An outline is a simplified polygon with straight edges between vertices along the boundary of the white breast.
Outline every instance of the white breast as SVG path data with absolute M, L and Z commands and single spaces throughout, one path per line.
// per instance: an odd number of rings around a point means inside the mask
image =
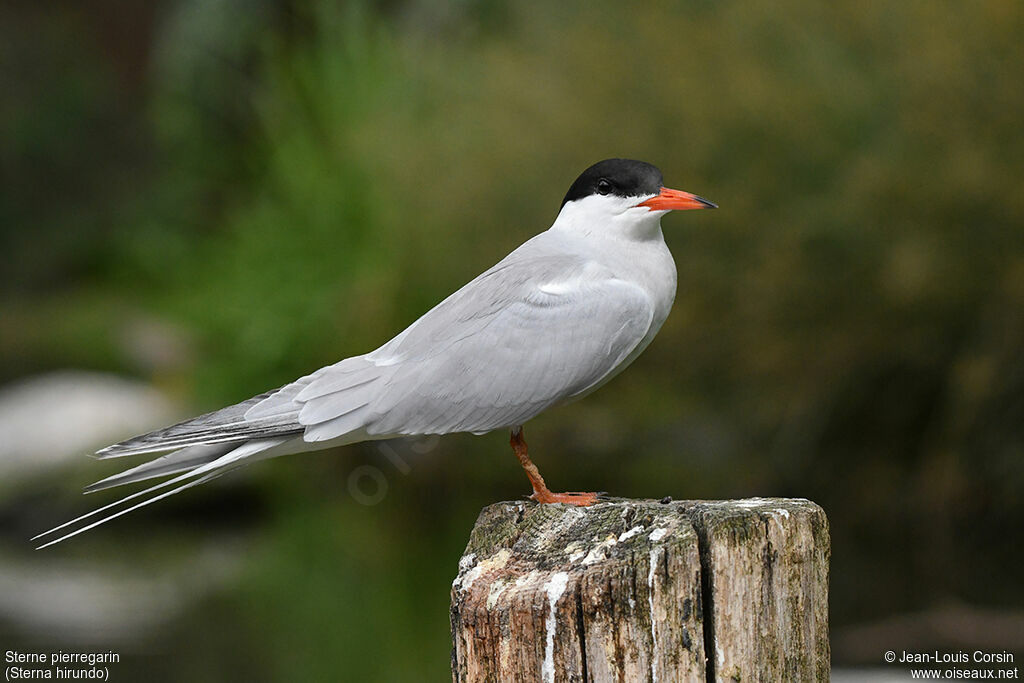
M 606 272 L 611 272 L 616 278 L 638 286 L 648 295 L 654 312 L 648 332 L 640 343 L 609 378 L 623 369 L 649 345 L 668 316 L 675 297 L 677 281 L 676 265 L 662 235 L 660 217 L 666 212 L 652 212 L 644 208 L 635 208 L 635 201 L 593 196 L 565 205 L 551 228 L 544 236 L 551 249 L 559 249 L 585 256 Z M 544 283 L 544 291 L 554 294 L 574 285 L 570 280 Z

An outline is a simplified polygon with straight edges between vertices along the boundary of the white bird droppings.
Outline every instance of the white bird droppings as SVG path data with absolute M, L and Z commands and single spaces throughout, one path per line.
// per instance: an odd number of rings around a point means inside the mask
M 636 526 L 623 533 L 617 539 L 620 543 L 638 534 L 643 530 L 643 526 Z
M 498 600 L 507 587 L 507 583 L 504 581 L 499 579 L 492 584 L 489 589 L 486 604 L 488 610 L 492 610 L 497 603 Z
M 460 559 L 459 564 L 459 570 L 466 570 L 475 563 L 476 557 L 475 553 L 470 553 Z
M 476 580 L 485 572 L 501 568 L 505 566 L 511 556 L 511 550 L 507 548 L 503 548 L 492 556 L 483 560 L 464 573 L 460 572 L 459 576 L 453 582 L 453 587 L 456 587 L 463 592 L 469 589 Z M 464 561 L 467 567 L 471 564 L 475 556 L 471 554 L 460 560 L 460 570 L 463 569 Z
M 475 553 L 471 553 L 461 558 L 458 566 L 459 570 L 456 577 L 451 584 L 453 588 L 461 587 L 462 582 L 466 577 L 466 573 L 474 563 L 476 558 Z
M 586 553 L 583 549 L 583 545 L 579 540 L 575 540 L 565 547 L 564 551 L 568 556 L 569 563 L 573 563 L 584 557 Z
M 669 530 L 666 528 L 658 528 L 651 532 L 650 539 L 653 543 L 659 541 L 666 536 Z
M 651 679 L 653 683 L 657 683 L 658 679 L 657 673 L 656 660 L 658 649 L 656 635 L 656 623 L 654 603 L 654 583 L 656 574 L 656 570 L 663 548 L 657 547 L 650 550 L 648 580 L 648 597 L 651 625 L 651 635 L 652 641 L 650 665 Z M 667 530 L 657 528 L 656 532 L 664 532 Z M 650 538 L 654 540 L 654 532 Z
M 514 585 L 516 588 L 520 588 L 525 585 L 530 584 L 535 582 L 540 574 L 540 572 L 536 570 L 532 570 L 526 574 L 520 576 L 515 580 Z
M 554 681 L 554 662 L 553 655 L 555 631 L 557 627 L 556 616 L 556 604 L 566 590 L 569 576 L 567 572 L 559 572 L 552 575 L 545 587 L 548 599 L 549 611 L 545 624 L 545 650 L 542 668 L 542 678 L 546 683 Z
M 588 566 L 602 560 L 606 559 L 608 548 L 617 544 L 617 540 L 615 536 L 608 536 L 605 540 L 597 544 L 589 551 L 582 561 L 583 565 Z

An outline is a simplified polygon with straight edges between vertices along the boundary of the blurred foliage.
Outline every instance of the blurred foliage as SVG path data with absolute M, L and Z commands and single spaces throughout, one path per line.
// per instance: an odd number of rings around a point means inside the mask
M 1021 607 L 1019 534 L 1024 516 L 1024 202 L 1020 124 L 1024 106 L 1024 10 L 1018 1 L 787 2 L 507 3 L 168 2 L 113 21 L 113 2 L 75 8 L 2 10 L 0 50 L 6 96 L 0 104 L 1 379 L 55 367 L 82 366 L 138 374 L 204 409 L 233 402 L 385 341 L 436 302 L 552 221 L 565 188 L 586 165 L 611 155 L 646 159 L 662 167 L 668 184 L 712 198 L 721 211 L 667 216 L 664 229 L 680 270 L 677 303 L 659 338 L 631 370 L 604 391 L 536 420 L 528 429 L 538 463 L 553 485 L 643 497 L 804 496 L 823 504 L 833 524 L 833 624 L 842 624 L 952 600 Z M 165 649 L 249 661 L 241 670 L 273 680 L 443 678 L 447 667 L 447 584 L 478 507 L 527 488 L 501 435 L 448 437 L 374 508 L 358 507 L 345 493 L 345 475 L 360 461 L 397 474 L 375 449 L 362 447 L 259 468 L 260 489 L 274 511 L 238 591 L 186 624 Z M 132 347 L 140 319 L 173 328 L 191 351 L 166 363 Z M 207 659 L 178 664 L 200 681 Z M 210 652 L 225 641 L 242 653 Z

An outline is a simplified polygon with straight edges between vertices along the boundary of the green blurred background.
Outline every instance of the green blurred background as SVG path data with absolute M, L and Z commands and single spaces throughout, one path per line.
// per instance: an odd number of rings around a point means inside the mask
M 667 184 L 714 199 L 720 211 L 667 216 L 662 223 L 680 272 L 676 305 L 658 338 L 630 370 L 587 400 L 543 415 L 526 428 L 536 461 L 554 489 L 597 489 L 632 497 L 800 496 L 822 504 L 832 523 L 832 623 L 835 664 L 882 665 L 881 652 L 906 646 L 1024 648 L 1021 524 L 1024 516 L 1024 5 L 1017 0 L 965 3 L 937 0 L 642 3 L 391 0 L 372 2 L 109 1 L 0 4 L 0 375 L 9 405 L 30 380 L 73 368 L 155 389 L 168 420 L 238 401 L 347 356 L 369 351 L 553 220 L 567 185 L 589 164 L 612 155 L 649 160 L 663 169 Z M 118 469 L 81 456 L 126 434 L 122 428 L 92 439 L 68 433 L 69 454 L 55 467 L 11 466 L 0 486 L 0 642 L 6 648 L 118 650 L 120 680 L 444 680 L 449 674 L 448 589 L 480 507 L 529 492 L 503 434 L 349 448 L 265 463 L 158 504 L 50 551 L 33 553 L 26 537 L 113 496 L 79 497 L 80 486 Z M 16 447 L 11 417 L 0 440 Z

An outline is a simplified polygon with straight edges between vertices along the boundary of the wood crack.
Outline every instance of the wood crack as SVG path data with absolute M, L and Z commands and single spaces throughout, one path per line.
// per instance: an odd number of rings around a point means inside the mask
M 752 499 L 736 501 L 687 501 L 607 500 L 589 508 L 516 503 L 490 505 L 481 512 L 452 587 L 453 680 L 457 683 L 501 681 L 687 681 L 828 680 L 829 660 L 827 617 L 828 525 L 821 508 L 803 499 Z

